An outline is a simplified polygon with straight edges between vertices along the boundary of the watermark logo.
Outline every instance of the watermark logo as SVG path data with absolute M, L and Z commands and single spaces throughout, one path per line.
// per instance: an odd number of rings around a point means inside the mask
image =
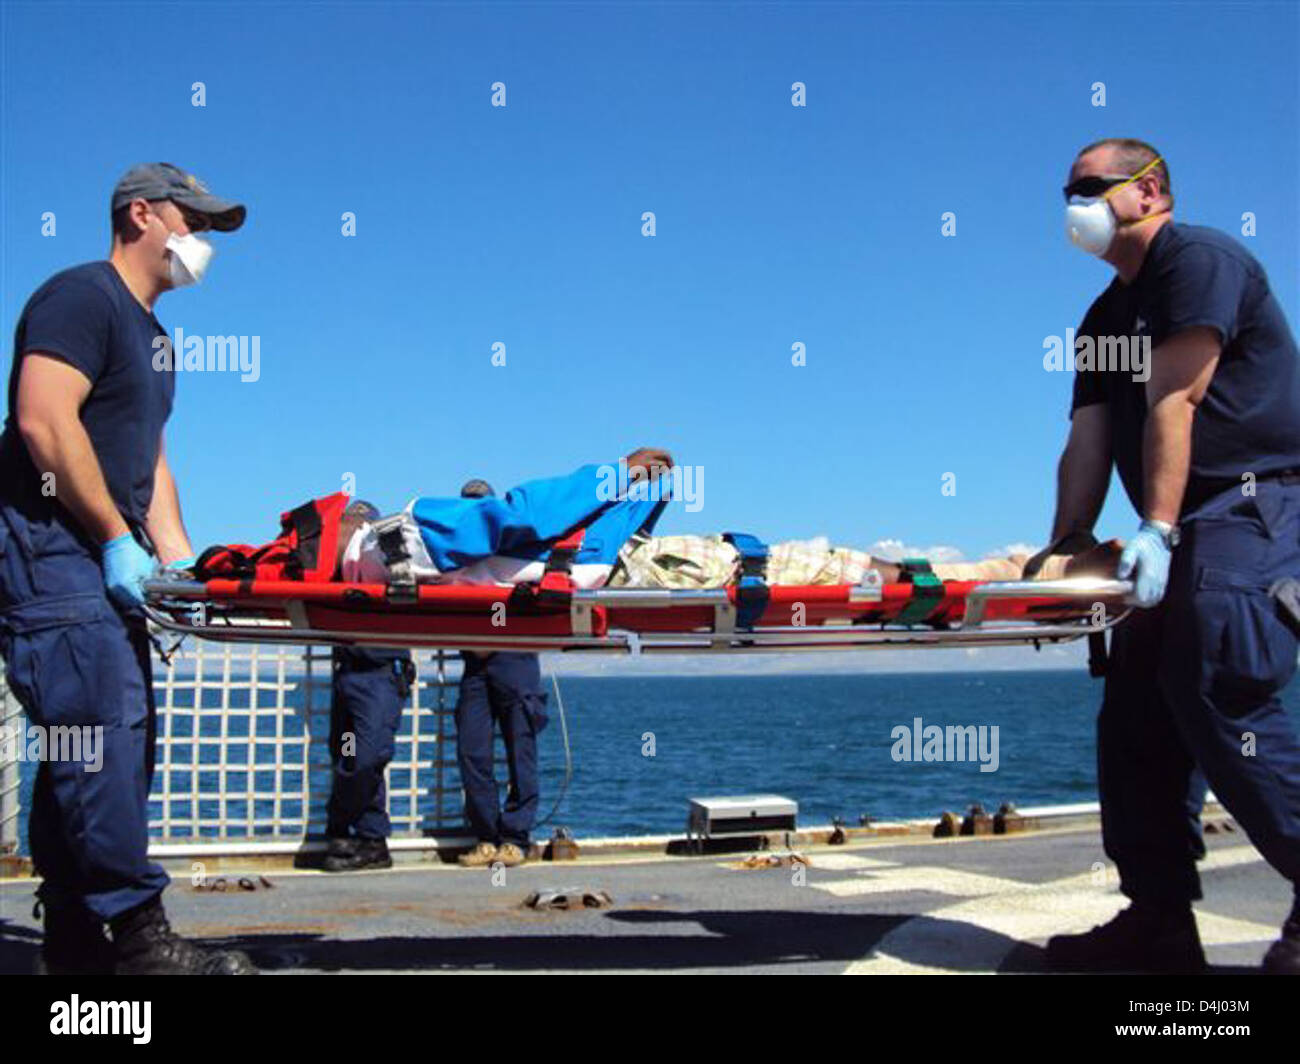
M 27 762 L 54 762 L 83 763 L 86 772 L 98 773 L 103 767 L 103 726 L 42 726 L 21 723 L 15 726 L 0 725 L 0 764 Z
M 131 1036 L 133 1044 L 148 1044 L 151 1039 L 151 1001 L 81 1001 L 79 994 L 72 994 L 69 1000 L 57 1000 L 51 1003 L 49 1031 L 53 1035 L 72 1035 L 76 1036 L 101 1035 Z
M 979 762 L 981 773 L 997 771 L 1000 763 L 999 726 L 976 725 L 924 725 L 922 717 L 915 717 L 910 728 L 902 723 L 891 730 L 893 742 L 891 757 L 895 762 Z
M 681 501 L 687 512 L 699 512 L 703 507 L 703 466 L 674 466 L 657 478 L 641 477 L 631 479 L 626 459 L 620 459 L 617 465 L 605 464 L 598 467 L 597 499 L 603 502 L 620 500 L 637 501 Z
M 260 377 L 260 336 L 235 335 L 219 336 L 185 335 L 184 330 L 177 326 L 174 340 L 164 335 L 154 339 L 152 344 L 154 352 L 152 363 L 154 370 L 160 372 L 239 372 L 241 382 L 256 382 Z
M 1143 383 L 1149 379 L 1151 370 L 1151 337 L 1147 335 L 1093 337 L 1085 334 L 1076 338 L 1075 329 L 1068 328 L 1063 338 L 1055 333 L 1044 338 L 1043 369 L 1050 372 L 1089 372 L 1093 371 L 1131 373 L 1133 381 Z M 1137 324 L 1140 330 L 1147 324 L 1139 319 Z M 1073 359 L 1067 357 L 1066 350 L 1074 352 Z

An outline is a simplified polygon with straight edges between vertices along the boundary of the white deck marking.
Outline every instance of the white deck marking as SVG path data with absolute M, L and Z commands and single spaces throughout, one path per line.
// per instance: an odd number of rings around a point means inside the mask
M 811 868 L 829 870 L 862 870 L 900 867 L 898 862 L 860 856 L 848 853 L 817 853 L 809 857 Z
M 911 866 L 895 870 L 883 869 L 851 879 L 808 884 L 839 897 L 850 897 L 874 894 L 927 892 L 944 894 L 960 898 L 989 896 L 1036 889 L 1035 885 L 993 876 L 937 867 Z
M 887 868 L 892 869 L 900 867 L 899 862 L 859 856 L 847 853 L 817 853 L 810 855 L 805 855 L 810 867 L 818 870 L 841 871 L 862 871 Z M 749 871 L 754 869 L 737 868 L 738 864 L 744 860 L 743 856 L 742 859 L 719 863 L 716 867 L 729 871 Z M 773 853 L 754 855 L 760 857 L 775 856 L 787 858 L 791 855 L 787 853 Z M 763 870 L 761 865 L 757 870 Z
M 841 898 L 918 890 L 953 895 L 954 902 L 906 921 L 881 939 L 872 955 L 847 966 L 845 974 L 890 973 L 963 973 L 996 971 L 1008 953 L 1020 943 L 1042 940 L 1054 934 L 1084 931 L 1111 918 L 1127 904 L 1114 885 L 1114 868 L 1109 868 L 1107 886 L 1098 886 L 1090 870 L 1043 883 L 1027 883 L 1006 878 L 929 866 L 877 868 L 846 879 L 808 884 Z M 1278 934 L 1275 927 L 1208 913 L 1196 914 L 1203 944 L 1209 946 L 1269 942 Z M 1245 845 L 1213 850 L 1199 866 L 1204 871 L 1262 862 L 1255 848 Z M 921 958 L 946 958 L 943 964 L 927 965 Z

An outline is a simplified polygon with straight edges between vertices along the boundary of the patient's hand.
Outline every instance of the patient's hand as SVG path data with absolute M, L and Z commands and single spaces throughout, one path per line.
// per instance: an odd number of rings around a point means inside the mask
M 1066 564 L 1065 573 L 1067 577 L 1088 575 L 1115 579 L 1119 558 L 1123 549 L 1123 543 L 1117 539 L 1109 539 L 1071 558 Z
M 648 475 L 652 480 L 671 470 L 674 463 L 671 454 L 662 448 L 642 447 L 628 454 L 624 460 L 629 470 L 629 478 L 634 481 L 639 480 Z

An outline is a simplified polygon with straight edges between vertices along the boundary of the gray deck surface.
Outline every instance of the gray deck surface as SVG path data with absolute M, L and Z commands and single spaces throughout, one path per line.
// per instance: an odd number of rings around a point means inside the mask
M 1038 970 L 1042 940 L 1053 933 L 1083 930 L 1112 916 L 1123 904 L 1109 867 L 1103 884 L 1093 866 L 1104 859 L 1095 829 L 980 839 L 928 840 L 810 848 L 802 886 L 790 868 L 737 870 L 741 856 L 584 859 L 575 863 L 537 863 L 506 871 L 505 881 L 494 885 L 491 873 L 420 863 L 388 871 L 330 875 L 318 872 L 270 872 L 273 887 L 252 892 L 199 892 L 178 876 L 165 897 L 175 927 L 204 940 L 240 945 L 267 971 L 289 974 L 321 973 L 720 972 L 751 973 L 982 972 Z M 1197 907 L 1200 931 L 1213 967 L 1240 973 L 1256 966 L 1291 905 L 1290 889 L 1237 831 L 1209 837 L 1210 854 L 1201 866 L 1205 898 Z M 31 881 L 0 882 L 0 973 L 28 972 L 39 943 L 38 923 L 31 916 Z M 607 910 L 536 912 L 520 905 L 534 889 L 575 887 L 608 890 L 616 904 Z

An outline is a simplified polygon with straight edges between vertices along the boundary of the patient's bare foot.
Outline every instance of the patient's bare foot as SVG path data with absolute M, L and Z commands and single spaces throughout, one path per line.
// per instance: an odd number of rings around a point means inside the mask
M 891 584 L 899 582 L 901 574 L 901 567 L 895 563 L 887 561 L 878 557 L 867 555 L 864 570 L 868 571 L 873 570 L 879 574 L 881 582 L 885 584 Z
M 1114 578 L 1123 548 L 1123 543 L 1117 539 L 1110 539 L 1084 551 L 1070 559 L 1066 566 L 1065 572 L 1067 577 L 1084 576 L 1093 576 Z

